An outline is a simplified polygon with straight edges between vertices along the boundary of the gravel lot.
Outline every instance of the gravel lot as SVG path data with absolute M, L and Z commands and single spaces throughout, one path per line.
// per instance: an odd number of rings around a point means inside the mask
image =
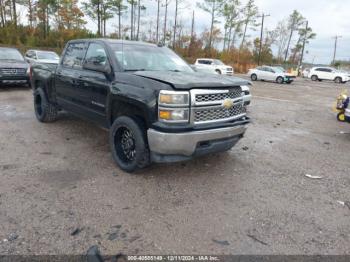
M 121 252 L 133 254 L 350 254 L 350 166 L 350 135 L 341 132 L 350 132 L 350 125 L 337 122 L 331 107 L 342 88 L 350 86 L 323 82 L 313 82 L 301 79 L 290 85 L 278 85 L 274 83 L 256 82 L 252 88 L 253 100 L 249 110 L 253 120 L 244 139 L 230 152 L 203 157 L 189 162 L 170 165 L 155 165 L 134 175 L 126 174 L 116 167 L 111 157 L 107 132 L 89 123 L 63 113 L 58 121 L 51 124 L 41 124 L 34 117 L 31 90 L 24 88 L 0 88 L 0 255 L 11 254 L 84 254 L 91 245 L 98 245 L 104 255 Z M 323 177 L 318 179 L 307 178 L 306 174 Z

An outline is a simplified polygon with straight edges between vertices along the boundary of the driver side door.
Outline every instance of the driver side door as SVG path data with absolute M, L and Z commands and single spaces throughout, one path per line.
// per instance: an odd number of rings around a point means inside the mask
M 80 81 L 81 92 L 85 93 L 86 97 L 88 97 L 88 110 L 89 118 L 93 118 L 94 121 L 103 126 L 107 126 L 106 118 L 107 114 L 106 110 L 107 108 L 107 98 L 109 94 L 110 90 L 111 81 L 109 76 L 105 73 L 91 69 L 87 69 L 84 65 L 93 65 L 93 67 L 111 67 L 110 61 L 109 61 L 106 50 L 102 43 L 97 43 L 91 42 L 88 47 L 85 58 L 83 64 L 83 69 L 80 74 L 81 83 Z

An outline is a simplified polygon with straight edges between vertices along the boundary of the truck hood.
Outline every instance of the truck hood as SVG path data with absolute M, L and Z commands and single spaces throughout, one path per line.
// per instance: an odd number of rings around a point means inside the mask
M 176 89 L 187 90 L 195 88 L 215 88 L 228 87 L 237 86 L 248 85 L 251 83 L 248 81 L 243 79 L 230 76 L 219 75 L 202 73 L 200 72 L 185 72 L 153 71 L 138 71 L 133 73 L 135 75 L 146 78 L 154 80 L 171 85 Z
M 0 68 L 22 68 L 27 69 L 29 65 L 28 64 L 28 63 L 24 61 L 6 60 L 0 60 Z

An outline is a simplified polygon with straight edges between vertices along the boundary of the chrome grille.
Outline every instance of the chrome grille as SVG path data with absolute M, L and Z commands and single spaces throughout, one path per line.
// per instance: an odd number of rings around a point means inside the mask
M 241 116 L 246 113 L 246 110 L 242 103 L 241 103 L 234 105 L 231 109 L 227 109 L 223 107 L 217 107 L 209 108 L 211 107 L 201 108 L 196 108 L 194 111 L 194 122 L 196 123 L 200 123 L 220 120 L 220 121 L 229 119 Z
M 1 69 L 0 70 L 1 74 L 6 76 L 21 75 L 25 75 L 26 73 L 26 69 L 20 68 L 3 68 Z
M 240 97 L 242 92 L 241 89 L 242 88 L 235 88 L 230 90 L 228 91 L 230 92 L 222 93 L 203 94 L 197 94 L 195 98 L 196 102 L 200 103 L 203 102 L 221 101 L 227 99 L 234 99 Z
M 244 103 L 242 91 L 241 87 L 230 87 L 226 89 L 191 89 L 191 124 L 203 124 L 217 122 L 221 122 L 232 121 L 244 117 L 246 113 L 246 109 Z

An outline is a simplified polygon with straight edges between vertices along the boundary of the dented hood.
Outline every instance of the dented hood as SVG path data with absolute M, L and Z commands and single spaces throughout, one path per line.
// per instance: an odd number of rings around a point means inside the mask
M 135 75 L 146 78 L 154 80 L 171 85 L 176 89 L 185 90 L 196 88 L 216 88 L 237 86 L 248 85 L 251 83 L 246 80 L 240 78 L 229 76 L 209 74 L 197 72 L 182 72 L 160 71 L 138 71 L 133 73 Z

